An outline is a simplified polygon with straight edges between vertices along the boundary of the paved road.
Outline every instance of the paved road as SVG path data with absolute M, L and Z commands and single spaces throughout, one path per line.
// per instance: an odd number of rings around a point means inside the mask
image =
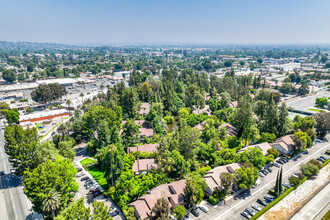
M 307 220 L 314 219 L 314 218 L 330 201 L 330 183 L 316 195 L 298 212 L 290 219 L 292 220 Z
M 267 194 L 269 189 L 275 185 L 275 182 L 278 168 L 273 167 L 273 172 L 262 178 L 261 179 L 261 184 L 257 187 L 248 191 L 242 193 L 226 203 L 217 208 L 210 207 L 210 213 L 205 213 L 199 212 L 202 214 L 197 218 L 190 214 L 190 219 L 197 219 L 201 220 L 206 219 L 214 220 L 229 219 L 246 219 L 239 214 L 246 208 L 251 208 L 252 204 L 257 204 L 256 201 L 258 198 L 262 198 L 266 194 Z M 300 166 L 303 163 L 307 163 L 311 159 L 315 159 L 321 155 L 324 155 L 325 150 L 330 149 L 330 145 L 329 141 L 324 143 L 319 143 L 314 146 L 310 149 L 308 154 L 301 154 L 301 157 L 291 160 L 287 163 L 283 165 L 283 182 L 289 182 L 288 177 L 297 172 L 299 172 Z M 258 205 L 262 207 L 259 203 Z
M 23 184 L 22 179 L 10 173 L 11 166 L 8 160 L 7 156 L 4 151 L 4 142 L 3 131 L 0 127 L 0 171 L 5 171 L 5 175 L 0 176 L 0 220 L 13 220 L 36 219 L 41 219 L 43 218 L 35 213 L 31 214 L 33 213 L 31 208 L 32 204 L 25 195 L 23 191 Z
M 299 99 L 287 102 L 286 104 L 288 107 L 292 107 L 298 110 L 304 110 L 309 107 L 313 107 L 315 103 L 316 98 L 321 97 L 329 97 L 330 95 L 330 94 L 328 91 L 324 90 L 319 90 L 316 95 L 304 97 Z

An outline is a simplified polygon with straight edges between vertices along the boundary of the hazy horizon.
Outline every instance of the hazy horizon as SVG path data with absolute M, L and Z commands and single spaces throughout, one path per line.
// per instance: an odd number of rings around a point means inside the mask
M 276 1 L 272 0 L 268 1 L 255 0 L 247 1 L 242 0 L 224 1 L 209 0 L 201 1 L 196 0 L 168 1 L 129 0 L 125 1 L 110 1 L 101 0 L 92 2 L 87 0 L 58 1 L 36 0 L 27 1 L 21 0 L 2 1 L 0 3 L 0 41 L 21 42 L 59 43 L 73 45 L 326 45 L 330 44 L 330 30 L 328 26 L 330 22 L 330 1 L 322 0 L 318 1 L 300 0 L 286 1 L 282 0 Z

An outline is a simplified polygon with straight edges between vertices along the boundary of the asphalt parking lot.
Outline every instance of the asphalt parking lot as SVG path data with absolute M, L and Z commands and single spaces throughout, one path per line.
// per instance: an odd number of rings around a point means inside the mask
M 89 189 L 86 189 L 84 185 L 85 183 L 85 181 L 80 180 L 87 175 L 91 180 L 94 180 L 92 176 L 86 171 L 80 163 L 81 162 L 77 161 L 75 163 L 77 168 L 82 168 L 82 171 L 79 171 L 85 174 L 84 175 L 76 178 L 76 181 L 79 185 L 79 191 L 76 195 L 74 199 L 84 198 L 85 204 L 86 207 L 90 207 L 92 210 L 92 203 L 96 200 L 104 202 L 106 206 L 110 207 L 114 208 L 117 208 L 117 210 L 119 210 L 113 202 L 109 199 L 104 197 L 103 195 L 98 196 L 94 198 L 92 194 L 89 191 Z M 124 219 L 121 215 L 123 215 L 119 212 L 120 214 L 112 218 L 115 220 L 119 220 Z
M 274 186 L 277 174 L 278 168 L 274 166 L 272 168 L 273 171 L 264 177 L 260 178 L 261 182 L 260 185 L 253 189 L 244 191 L 244 192 L 236 196 L 225 204 L 215 208 L 211 204 L 206 204 L 210 210 L 208 213 L 205 213 L 199 209 L 200 216 L 198 217 L 193 216 L 191 213 L 189 215 L 190 219 L 196 219 L 201 220 L 208 219 L 212 220 L 229 219 L 247 219 L 240 214 L 247 208 L 252 209 L 252 205 L 256 204 L 262 208 L 265 208 L 255 201 L 259 198 L 263 200 L 263 198 L 268 192 L 268 190 Z M 318 143 L 308 150 L 308 154 L 301 154 L 296 158 L 291 160 L 283 165 L 283 182 L 289 183 L 288 178 L 295 173 L 300 172 L 300 165 L 307 162 L 312 159 L 315 159 L 322 155 L 329 159 L 330 156 L 323 153 L 330 148 L 330 142 L 324 142 L 322 143 Z

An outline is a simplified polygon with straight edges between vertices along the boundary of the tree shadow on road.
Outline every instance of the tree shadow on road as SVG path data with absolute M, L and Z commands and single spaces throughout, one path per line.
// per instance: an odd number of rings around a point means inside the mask
M 251 191 L 250 190 L 247 190 L 243 191 L 243 192 L 239 194 L 234 197 L 234 200 L 246 199 L 247 197 L 251 196 Z
M 3 175 L 0 177 L 1 179 L 0 189 L 6 189 L 13 188 L 21 186 L 23 186 L 23 182 L 22 178 L 19 177 L 15 175 L 10 173 L 11 174 L 7 174 Z

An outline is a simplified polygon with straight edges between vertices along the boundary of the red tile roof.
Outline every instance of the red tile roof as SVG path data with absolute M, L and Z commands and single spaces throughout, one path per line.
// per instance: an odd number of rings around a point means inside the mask
M 153 168 L 157 168 L 157 164 L 154 161 L 154 159 L 139 159 L 138 161 L 137 159 L 133 165 L 133 168 L 132 168 L 134 172 L 140 172 L 149 170 Z
M 129 153 L 138 151 L 142 152 L 146 152 L 150 153 L 158 151 L 157 150 L 157 146 L 158 148 L 159 144 L 144 144 L 146 145 L 142 145 L 135 147 L 129 147 L 129 152 L 131 152 Z
M 147 192 L 147 194 L 139 198 L 134 202 L 130 203 L 129 206 L 132 206 L 135 210 L 138 216 L 135 216 L 138 218 L 145 219 L 151 216 L 152 215 L 151 211 L 158 199 L 163 198 L 167 198 L 172 209 L 176 207 L 176 205 L 183 204 L 184 202 L 184 194 L 183 190 L 185 186 L 185 180 L 179 180 L 181 181 L 173 182 L 168 184 L 164 184 L 154 188 L 151 190 Z
M 225 123 L 221 125 L 220 124 L 219 128 L 225 127 L 228 133 L 228 136 L 237 136 L 237 128 L 232 125 L 229 123 Z

